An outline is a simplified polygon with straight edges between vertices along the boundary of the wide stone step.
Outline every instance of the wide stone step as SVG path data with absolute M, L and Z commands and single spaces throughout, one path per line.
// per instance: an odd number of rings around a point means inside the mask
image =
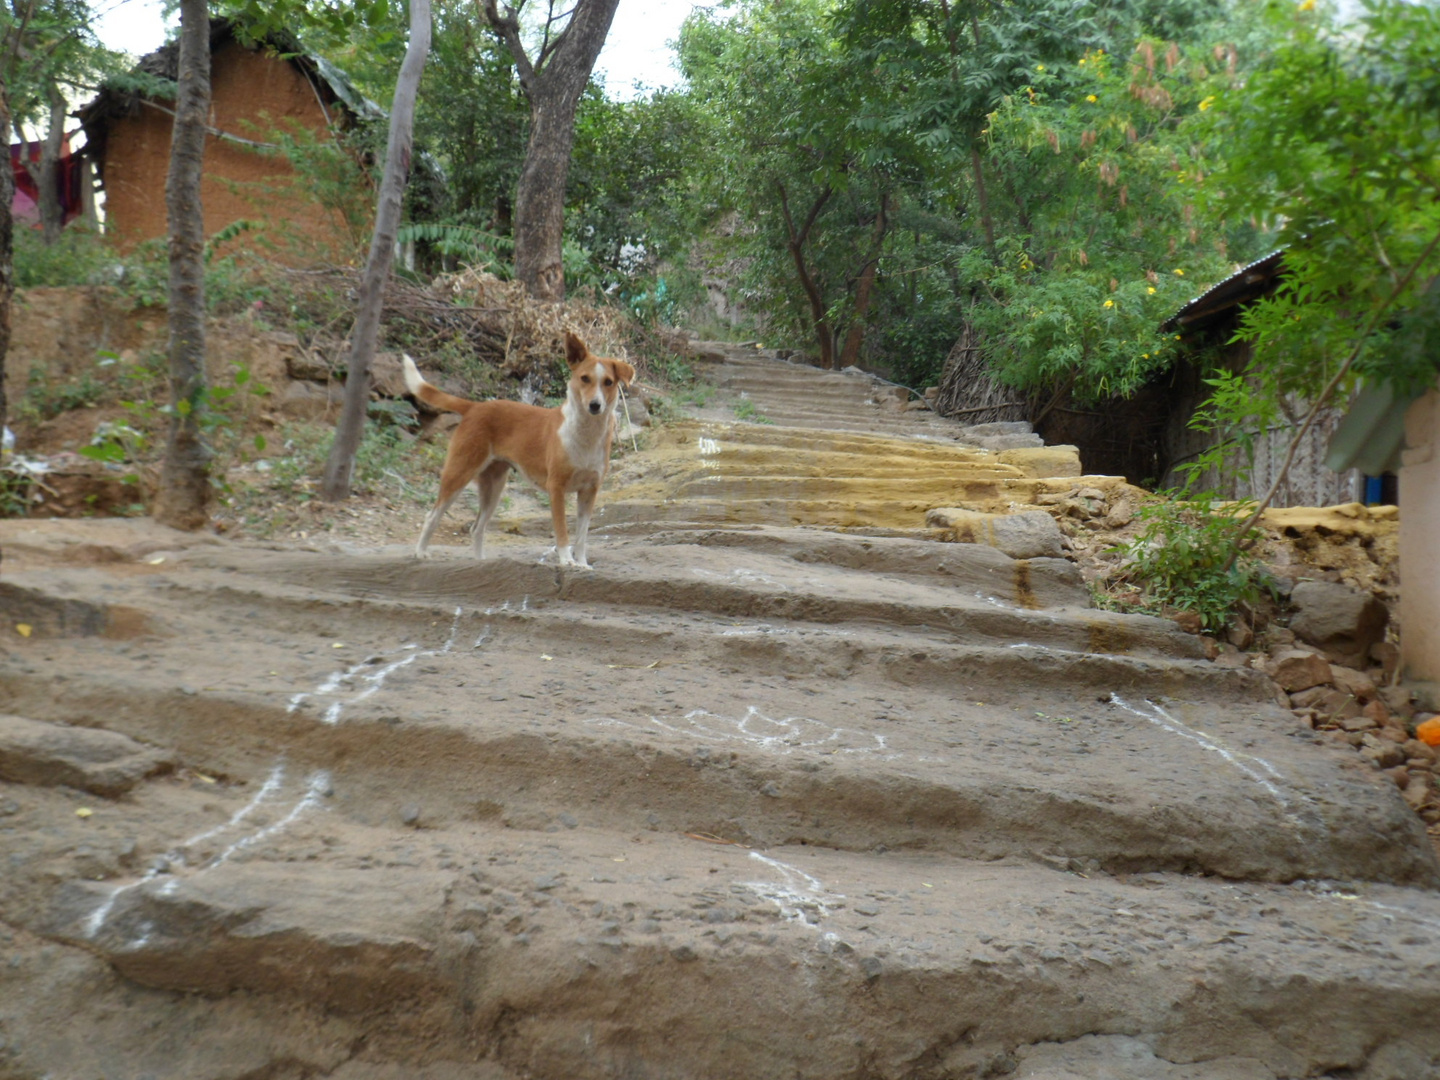
M 1047 866 L 739 845 L 651 829 L 628 839 L 579 827 L 531 836 L 480 823 L 393 833 L 346 820 L 347 775 L 292 770 L 266 791 L 273 770 L 244 786 L 195 797 L 195 827 L 215 830 L 210 838 L 146 835 L 143 843 L 173 851 L 163 873 L 99 882 L 70 882 L 15 915 L 34 930 L 98 955 L 137 987 L 270 1003 L 270 1010 L 309 1019 L 324 1035 L 304 1042 L 280 1020 L 276 1036 L 293 1069 L 352 1075 L 441 1076 L 608 1078 L 620 1075 L 811 1078 L 1011 1075 L 1270 1079 L 1347 1071 L 1350 1075 L 1423 1077 L 1440 1049 L 1440 967 L 1433 958 L 1440 906 L 1435 894 L 1378 885 L 1356 890 L 1239 883 L 1151 874 L 1114 877 Z M 79 1075 L 86 1039 L 39 1060 L 26 1053 L 47 1018 L 33 995 L 6 995 L 15 1075 Z M 180 1033 L 184 998 L 151 1022 L 152 1037 Z M 217 1062 L 195 1055 L 190 1077 L 229 1076 Z M 111 1057 L 109 1075 L 136 1076 L 132 1059 Z M 1096 1072 L 1046 1071 L 1079 1059 Z M 330 865 L 309 861 L 322 848 Z
M 427 564 L 395 578 L 357 560 L 352 566 L 271 568 L 250 590 L 235 572 L 209 595 L 178 588 L 162 615 L 177 636 L 148 646 L 142 666 L 84 639 L 52 646 L 50 663 L 67 673 L 67 693 L 55 701 L 48 669 L 7 677 L 0 686 L 15 711 L 41 719 L 102 724 L 142 742 L 175 747 L 182 759 L 223 774 L 243 774 L 274 745 L 306 766 L 353 773 L 346 811 L 368 825 L 399 821 L 411 799 L 438 825 L 494 816 L 518 828 L 544 829 L 568 819 L 621 834 L 652 827 L 757 844 L 805 843 L 850 850 L 918 848 L 977 858 L 1058 856 L 1091 860 L 1111 870 L 1196 870 L 1238 878 L 1332 878 L 1434 883 L 1439 877 L 1420 827 L 1389 783 L 1336 769 L 1349 748 L 1327 750 L 1287 712 L 1259 702 L 1257 677 L 1196 661 L 1107 657 L 1038 646 L 954 646 L 891 629 L 655 614 L 654 608 L 617 613 L 598 574 L 594 596 L 569 595 L 562 608 L 530 594 L 478 609 L 448 600 L 477 579 L 465 565 Z M 186 609 L 233 612 L 231 640 L 184 632 Z M 295 655 L 293 644 L 319 627 L 323 647 Z M 228 661 L 192 683 L 220 648 Z M 310 583 L 286 596 L 281 583 L 293 575 Z M 411 594 L 409 603 L 377 600 L 398 590 Z M 438 595 L 447 603 L 428 607 L 412 597 Z M 337 637 L 346 660 L 327 654 Z

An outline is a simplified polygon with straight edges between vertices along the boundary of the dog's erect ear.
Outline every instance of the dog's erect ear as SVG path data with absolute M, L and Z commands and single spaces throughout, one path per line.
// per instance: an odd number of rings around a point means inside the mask
M 573 368 L 584 362 L 589 353 L 586 343 L 577 335 L 567 329 L 565 337 L 566 363 Z
M 634 367 L 629 363 L 619 359 L 610 361 L 614 366 L 615 376 L 626 387 L 630 386 L 634 379 L 636 372 Z

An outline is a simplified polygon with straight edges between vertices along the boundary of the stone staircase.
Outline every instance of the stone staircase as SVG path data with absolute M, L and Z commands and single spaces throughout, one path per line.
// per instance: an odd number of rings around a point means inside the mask
M 1129 1080 L 1426 1079 L 1440 1073 L 1440 865 L 1394 787 L 1277 706 L 1268 679 L 1207 661 L 1200 641 L 1167 621 L 1094 610 L 1074 565 L 1062 558 L 1013 559 L 988 545 L 938 542 L 925 511 L 944 505 L 1008 513 L 1082 481 L 1064 448 L 977 446 L 995 435 L 880 404 L 868 377 L 807 371 L 748 350 L 709 361 L 727 402 L 742 390 L 769 424 L 723 422 L 719 412 L 666 430 L 607 485 L 589 573 L 564 572 L 541 560 L 548 541 L 529 526 L 482 564 L 453 548 L 422 564 L 400 549 L 222 543 L 126 522 L 7 523 L 5 623 L 26 620 L 0 651 L 0 701 L 50 734 L 0 752 L 0 1077 L 334 1077 L 344 1080 L 707 1078 Z M 45 782 L 38 761 L 97 754 L 89 728 L 129 739 L 123 760 L 175 762 L 108 795 Z

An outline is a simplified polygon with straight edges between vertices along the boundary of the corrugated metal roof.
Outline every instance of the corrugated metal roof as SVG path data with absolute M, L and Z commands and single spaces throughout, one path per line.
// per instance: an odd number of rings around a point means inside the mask
M 1273 289 L 1276 281 L 1284 272 L 1283 257 L 1285 249 L 1281 248 L 1241 268 L 1189 302 L 1161 324 L 1161 330 L 1166 332 L 1199 330 L 1217 320 L 1231 309 L 1247 300 L 1263 295 Z

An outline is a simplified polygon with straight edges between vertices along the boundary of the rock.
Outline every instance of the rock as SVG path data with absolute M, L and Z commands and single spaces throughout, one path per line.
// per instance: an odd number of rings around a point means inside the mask
M 1383 668 L 1384 677 L 1388 679 L 1394 675 L 1399 666 L 1400 658 L 1400 650 L 1397 644 L 1387 641 L 1379 641 L 1370 646 L 1370 658 L 1378 665 Z
M 1226 640 L 1236 648 L 1243 651 L 1251 647 L 1254 641 L 1254 632 L 1248 623 L 1242 619 L 1237 618 L 1230 623 L 1226 630 Z
M 1069 445 L 1058 445 L 1007 450 L 997 454 L 1000 464 L 1012 465 L 1022 470 L 1025 475 L 1033 477 L 1078 477 L 1083 474 L 1077 447 Z
M 636 428 L 649 426 L 651 422 L 650 413 L 644 401 L 637 396 L 627 394 L 625 401 L 617 411 L 617 415 L 623 420 L 627 416 L 626 411 L 628 407 L 628 415 L 631 426 Z
M 1419 811 L 1428 802 L 1431 791 L 1430 777 L 1426 773 L 1417 771 L 1410 774 L 1407 784 L 1402 793 L 1407 804 L 1414 810 Z
M 1363 666 L 1372 646 L 1382 641 L 1389 618 L 1385 605 L 1371 594 L 1337 583 L 1306 581 L 1295 585 L 1290 599 L 1298 610 L 1289 626 L 1299 639 L 1318 647 L 1334 662 L 1357 668 Z
M 958 508 L 935 508 L 926 513 L 926 524 L 932 527 L 953 530 L 955 542 L 984 544 L 995 548 L 1016 559 L 1061 556 L 1063 552 L 1062 535 L 1057 524 L 1048 513 L 1033 511 L 1014 514 L 989 514 Z
M 0 715 L 0 780 L 45 786 L 66 785 L 110 798 L 123 794 L 147 777 L 174 767 L 174 757 L 115 732 L 45 723 L 11 715 Z
M 1124 528 L 1134 519 L 1136 512 L 1134 505 L 1127 499 L 1122 499 L 1114 505 L 1104 519 L 1106 526 L 1112 529 Z
M 1377 699 L 1365 703 L 1361 708 L 1361 714 L 1373 720 L 1380 725 L 1384 725 L 1390 718 L 1390 712 L 1383 701 Z
M 1321 703 L 1327 694 L 1334 693 L 1333 688 L 1323 685 L 1319 685 L 1289 694 L 1289 700 L 1292 708 L 1301 709 L 1311 709 L 1322 711 Z
M 401 398 L 408 392 L 404 380 L 401 355 L 393 352 L 377 352 L 373 358 L 370 369 L 371 391 L 384 397 L 393 398 Z
M 317 351 L 296 351 L 286 355 L 286 368 L 290 377 L 295 380 L 325 382 L 331 380 L 332 374 L 328 359 L 324 354 Z
M 970 425 L 964 427 L 960 430 L 965 436 L 976 437 L 1011 435 L 1027 435 L 1033 433 L 1033 426 L 1027 421 L 998 422 Z
M 1203 628 L 1203 623 L 1201 617 L 1198 613 L 1190 611 L 1180 611 L 1168 617 L 1182 630 L 1191 634 L 1200 634 Z
M 1292 693 L 1331 682 L 1330 666 L 1323 657 L 1305 650 L 1288 649 L 1277 653 L 1270 668 L 1271 677 L 1285 690 Z
M 1368 702 L 1376 698 L 1377 690 L 1373 681 L 1362 672 L 1339 664 L 1331 664 L 1332 683 L 1338 688 L 1351 694 L 1362 703 Z
M 1033 433 L 1023 435 L 1000 435 L 976 437 L 969 440 L 984 449 L 1000 452 L 1007 452 L 1024 449 L 1043 448 L 1044 444 L 1042 437 Z
M 1369 733 L 1362 735 L 1361 754 L 1381 769 L 1403 765 L 1406 759 L 1403 749 L 1399 746 Z
M 325 416 L 338 407 L 343 399 L 343 385 L 338 383 L 326 384 L 308 381 L 292 381 L 284 390 L 278 405 L 281 412 L 302 419 L 318 419 Z
M 1289 628 L 1273 626 L 1266 631 L 1267 648 L 1274 654 L 1279 650 L 1292 646 L 1296 640 L 1295 634 Z
M 1413 713 L 1412 692 L 1409 687 L 1401 686 L 1384 686 L 1379 689 L 1379 699 L 1385 702 L 1392 714 L 1407 716 Z

